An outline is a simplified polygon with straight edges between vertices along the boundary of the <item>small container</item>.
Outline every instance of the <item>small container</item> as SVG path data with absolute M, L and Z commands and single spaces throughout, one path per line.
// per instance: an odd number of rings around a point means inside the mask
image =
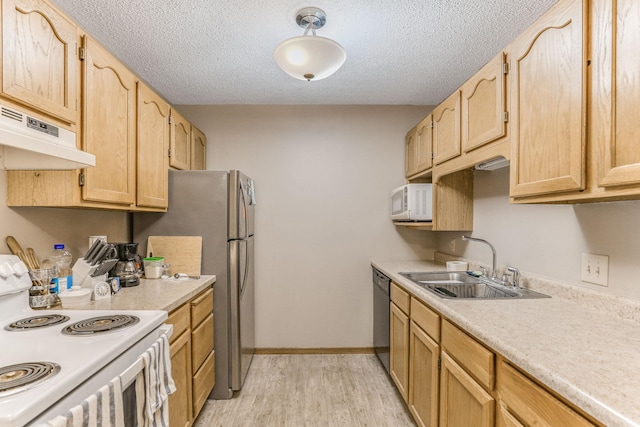
M 146 279 L 157 279 L 162 277 L 163 271 L 164 257 L 148 257 L 143 259 L 144 269 Z
M 87 306 L 91 302 L 92 289 L 75 286 L 69 289 L 62 292 L 58 295 L 62 303 L 62 308 L 67 309 L 79 308 Z
M 162 266 L 163 270 L 161 278 L 164 279 L 170 278 L 171 276 L 171 265 L 169 264 L 163 264 Z
M 459 261 L 447 261 L 446 263 L 447 271 L 466 271 L 468 268 L 468 264 L 467 262 Z

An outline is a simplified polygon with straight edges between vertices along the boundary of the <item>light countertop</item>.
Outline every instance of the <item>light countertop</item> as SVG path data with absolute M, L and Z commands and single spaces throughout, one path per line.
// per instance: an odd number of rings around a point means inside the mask
M 453 300 L 440 298 L 398 274 L 399 272 L 426 271 L 445 271 L 444 264 L 426 261 L 372 261 L 372 265 L 387 275 L 397 284 L 419 298 L 493 350 L 607 426 L 640 426 L 640 322 L 624 318 L 580 304 L 570 299 L 554 295 L 550 298 L 512 300 Z M 545 288 L 542 292 L 550 294 Z
M 191 299 L 216 281 L 216 275 L 203 275 L 198 279 L 141 279 L 139 285 L 132 287 L 124 287 L 116 294 L 111 296 L 111 299 L 92 301 L 89 307 L 82 307 L 82 309 L 121 310 L 162 310 L 170 312 Z

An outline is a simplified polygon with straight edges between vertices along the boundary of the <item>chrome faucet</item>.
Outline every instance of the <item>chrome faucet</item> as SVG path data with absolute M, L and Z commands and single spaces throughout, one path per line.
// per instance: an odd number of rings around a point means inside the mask
M 492 252 L 492 266 L 491 279 L 494 280 L 498 280 L 496 268 L 496 253 L 495 249 L 492 244 L 487 241 L 486 240 L 463 235 L 461 240 L 465 240 L 481 242 L 486 244 L 491 248 Z
M 512 283 L 513 287 L 518 288 L 519 288 L 519 282 L 520 272 L 518 268 L 512 266 L 508 266 L 507 270 L 513 273 L 513 279 Z

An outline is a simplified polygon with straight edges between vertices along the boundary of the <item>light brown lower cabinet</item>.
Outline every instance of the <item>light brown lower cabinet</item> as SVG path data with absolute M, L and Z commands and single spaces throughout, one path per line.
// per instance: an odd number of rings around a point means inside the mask
M 591 427 L 595 425 L 572 409 L 521 373 L 514 367 L 502 361 L 499 367 L 499 389 L 501 404 L 498 420 L 498 426 L 547 426 Z
M 390 311 L 391 377 L 406 403 L 418 427 L 502 427 L 547 426 L 593 427 L 602 425 L 545 388 L 492 350 L 396 284 L 392 282 Z
M 170 341 L 170 349 L 172 368 L 172 375 L 177 390 L 169 396 L 169 417 L 171 426 L 186 427 L 190 426 L 193 421 L 191 407 L 192 398 L 191 375 L 191 343 L 190 320 L 189 304 L 184 304 L 170 313 L 166 323 L 172 324 L 174 329 Z
M 494 425 L 494 415 L 495 401 L 491 394 L 484 390 L 482 386 L 444 351 L 441 355 L 440 412 L 440 425 L 455 427 L 490 427 Z
M 171 426 L 186 427 L 190 426 L 192 422 L 191 413 L 191 403 L 192 399 L 190 383 L 189 379 L 191 374 L 191 354 L 190 337 L 188 332 L 184 332 L 175 340 L 171 343 L 170 348 L 172 367 L 172 375 L 177 390 L 169 396 L 169 418 Z
M 404 400 L 406 403 L 408 400 L 409 372 L 409 318 L 393 301 L 390 306 L 390 375 Z
M 439 371 L 438 365 L 440 349 L 439 345 L 415 322 L 411 320 L 409 347 L 410 360 L 409 365 L 409 398 L 408 403 L 409 409 L 419 427 L 437 426 L 438 418 L 438 387 L 439 381 L 438 377 Z
M 204 404 L 215 383 L 215 354 L 213 344 L 213 288 L 208 288 L 170 313 L 166 323 L 173 325 L 174 329 L 170 342 L 171 349 L 172 374 L 177 390 L 169 396 L 170 426 L 191 426 Z

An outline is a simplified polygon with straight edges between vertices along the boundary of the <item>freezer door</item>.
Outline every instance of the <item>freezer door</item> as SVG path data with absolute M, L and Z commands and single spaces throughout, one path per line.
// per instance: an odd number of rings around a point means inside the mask
M 255 352 L 254 277 L 254 236 L 244 240 L 235 240 L 229 241 L 229 257 L 230 261 L 229 268 L 231 303 L 230 317 L 231 329 L 231 341 L 230 345 L 231 351 L 231 389 L 240 391 Z
M 229 226 L 229 239 L 244 239 L 254 234 L 255 185 L 253 181 L 241 172 L 233 169 L 229 174 Z

